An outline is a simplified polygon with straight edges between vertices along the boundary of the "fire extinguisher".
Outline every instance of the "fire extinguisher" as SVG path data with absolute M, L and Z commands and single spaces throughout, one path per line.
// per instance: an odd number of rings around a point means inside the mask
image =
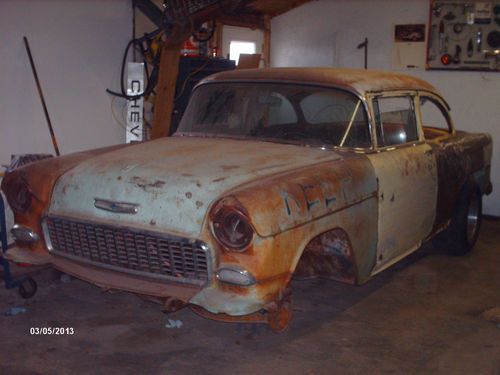
M 191 57 L 198 57 L 199 55 L 199 42 L 197 42 L 193 36 L 191 36 L 184 42 L 183 47 L 181 50 L 181 54 L 184 56 Z

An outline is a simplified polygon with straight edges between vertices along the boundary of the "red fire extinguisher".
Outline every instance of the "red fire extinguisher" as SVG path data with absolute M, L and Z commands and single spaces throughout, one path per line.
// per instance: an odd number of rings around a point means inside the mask
M 193 36 L 191 36 L 184 42 L 183 47 L 181 50 L 181 54 L 184 56 L 191 57 L 195 57 L 199 56 L 199 43 L 195 40 Z

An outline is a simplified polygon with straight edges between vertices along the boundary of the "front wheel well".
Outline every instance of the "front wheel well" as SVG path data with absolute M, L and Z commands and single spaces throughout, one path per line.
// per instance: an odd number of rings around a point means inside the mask
M 350 284 L 357 284 L 357 269 L 351 241 L 347 233 L 342 228 L 335 228 L 322 233 L 311 239 L 304 248 L 298 262 L 292 277 L 301 279 L 308 278 L 326 278 Z

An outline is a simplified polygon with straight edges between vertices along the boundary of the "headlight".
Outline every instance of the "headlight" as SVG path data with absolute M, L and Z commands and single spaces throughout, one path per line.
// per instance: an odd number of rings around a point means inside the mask
M 5 193 L 9 204 L 13 210 L 20 212 L 25 212 L 31 207 L 33 196 L 28 185 L 25 180 L 21 176 L 7 185 Z
M 253 239 L 254 231 L 247 217 L 237 209 L 232 207 L 222 205 L 217 209 L 213 218 L 213 229 L 215 237 L 222 245 L 231 250 L 240 251 L 244 251 L 249 246 Z

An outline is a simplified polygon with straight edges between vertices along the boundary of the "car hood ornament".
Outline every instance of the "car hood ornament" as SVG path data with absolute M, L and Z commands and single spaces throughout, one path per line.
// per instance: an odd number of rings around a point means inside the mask
M 122 202 L 107 200 L 106 199 L 94 198 L 94 205 L 96 208 L 115 213 L 132 214 L 136 214 L 139 210 L 140 205 L 138 204 L 126 202 Z

